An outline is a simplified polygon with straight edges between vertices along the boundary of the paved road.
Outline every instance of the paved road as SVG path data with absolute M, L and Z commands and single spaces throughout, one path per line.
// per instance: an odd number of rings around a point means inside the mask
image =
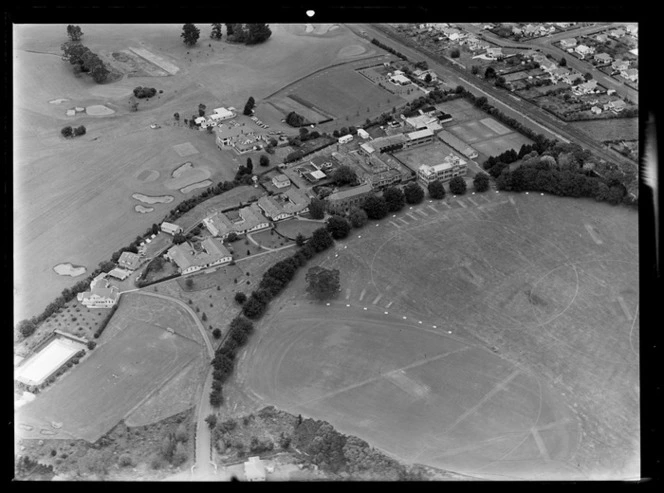
M 464 25 L 464 29 L 498 46 L 538 50 L 546 55 L 552 55 L 557 61 L 565 55 L 567 66 L 583 73 L 590 72 L 595 80 L 608 89 L 613 89 L 625 99 L 638 103 L 638 91 L 637 91 L 609 76 L 597 69 L 590 63 L 580 60 L 552 44 L 563 39 L 596 33 L 607 30 L 612 24 L 598 24 L 598 25 L 581 28 L 554 35 L 536 38 L 526 42 L 518 42 L 500 37 L 488 31 L 483 30 L 478 26 Z
M 380 25 L 363 25 L 347 26 L 356 33 L 360 30 L 366 30 L 369 38 L 375 38 L 395 48 L 415 60 L 426 60 L 430 68 L 437 72 L 447 82 L 452 85 L 467 85 L 468 79 L 472 78 L 474 85 L 492 96 L 493 101 L 501 101 L 504 113 L 518 120 L 523 121 L 523 115 L 527 116 L 550 131 L 542 133 L 549 138 L 555 138 L 559 135 L 570 141 L 577 143 L 592 151 L 599 157 L 611 162 L 617 162 L 631 166 L 638 166 L 633 161 L 605 147 L 556 117 L 529 102 L 515 98 L 512 94 L 498 89 L 493 85 L 478 77 L 472 76 L 465 70 L 456 66 L 441 56 L 426 49 L 403 37 L 397 35 L 391 28 Z

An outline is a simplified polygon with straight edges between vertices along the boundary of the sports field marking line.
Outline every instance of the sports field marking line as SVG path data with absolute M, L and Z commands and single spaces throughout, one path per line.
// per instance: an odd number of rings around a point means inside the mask
M 350 295 L 351 291 L 350 288 L 346 288 L 346 293 L 345 297 L 347 301 L 350 297 Z
M 455 202 L 459 203 L 463 208 L 467 208 L 467 205 L 459 200 L 455 200 Z
M 473 205 L 478 206 L 480 205 L 477 203 L 469 197 L 466 197 Z
M 521 369 L 517 368 L 506 378 L 493 387 L 490 391 L 481 398 L 479 402 L 472 407 L 457 418 L 454 423 L 447 428 L 444 433 L 446 434 L 451 431 L 469 416 L 474 413 L 483 405 L 495 395 L 502 390 L 517 376 L 521 373 Z
M 435 212 L 438 213 L 441 212 L 435 208 L 435 207 L 431 205 L 427 206 Z
M 398 228 L 401 228 L 401 226 L 392 221 L 389 221 L 389 223 Z
M 391 306 L 394 302 L 395 301 L 391 301 L 384 307 L 386 308 L 390 308 Z
M 383 296 L 382 293 L 380 294 L 376 297 L 372 303 L 373 304 L 375 305 L 382 297 Z
M 429 217 L 429 215 L 420 209 L 416 209 L 416 213 L 417 212 L 425 216 L 425 217 Z
M 443 204 L 449 208 L 450 209 L 452 208 L 450 204 L 449 203 L 445 201 L 446 202 L 442 202 L 442 204 Z
M 303 406 L 326 399 L 377 381 L 387 377 L 393 373 L 405 371 L 436 361 L 450 355 L 465 351 L 472 348 L 469 345 L 456 350 L 421 359 L 408 365 L 385 372 L 357 383 L 349 385 L 337 390 L 321 396 L 305 401 L 298 403 L 297 406 Z
M 417 221 L 419 219 L 418 217 L 413 215 L 412 213 L 408 212 L 405 214 Z
M 542 456 L 546 462 L 552 462 L 550 457 L 547 449 L 542 438 L 536 428 L 532 427 L 530 431 Z
M 366 288 L 362 290 L 360 294 L 359 301 L 362 301 L 366 293 Z
M 400 221 L 401 221 L 406 225 L 410 225 L 410 223 L 409 223 L 405 220 L 403 218 L 400 217 L 396 219 Z

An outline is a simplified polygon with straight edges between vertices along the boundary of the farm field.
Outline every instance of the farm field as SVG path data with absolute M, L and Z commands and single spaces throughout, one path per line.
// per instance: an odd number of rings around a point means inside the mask
M 398 458 L 488 479 L 615 479 L 639 477 L 638 283 L 637 216 L 634 211 L 589 201 L 530 194 L 517 195 L 488 192 L 421 204 L 361 229 L 312 263 L 341 270 L 341 292 L 330 304 L 313 302 L 304 293 L 304 272 L 299 272 L 281 299 L 274 301 L 241 359 L 227 396 L 229 409 L 275 404 L 287 411 L 327 420 L 342 432 L 353 433 Z
M 638 140 L 638 118 L 615 118 L 617 119 L 574 122 L 569 123 L 571 126 L 599 141 L 610 140 Z
M 70 65 L 60 59 L 60 45 L 66 40 L 65 25 L 24 25 L 14 28 L 14 133 L 15 251 L 20 252 L 15 264 L 15 321 L 37 314 L 64 289 L 78 280 L 56 274 L 51 267 L 66 261 L 92 269 L 155 222 L 160 222 L 173 205 L 197 192 L 166 188 L 172 170 L 189 160 L 214 182 L 232 179 L 239 163 L 234 154 L 217 150 L 213 136 L 174 124 L 172 115 L 176 112 L 186 118 L 197 112 L 198 104 L 241 107 L 251 95 L 260 107 L 263 98 L 291 82 L 327 65 L 376 54 L 371 45 L 340 25 L 336 30 L 306 32 L 302 25 L 275 25 L 269 43 L 250 47 L 219 42 L 201 43 L 191 50 L 181 42 L 181 25 L 82 25 L 85 45 L 113 64 L 113 53 L 135 48 L 160 58 L 162 65 L 179 68 L 174 75 L 153 77 L 127 77 L 100 86 L 85 78 L 75 78 Z M 174 195 L 173 204 L 150 204 L 154 211 L 141 213 L 134 208 L 142 203 L 131 197 L 135 193 L 154 196 Z M 128 101 L 133 89 L 139 85 L 163 91 L 149 101 L 140 100 L 138 111 L 132 113 Z M 67 108 L 103 105 L 115 112 L 106 116 L 85 115 L 66 116 Z M 60 136 L 60 129 L 67 125 L 85 125 L 88 133 L 70 141 Z M 175 146 L 189 143 L 198 152 L 182 157 Z M 148 126 L 157 122 L 163 127 L 154 131 Z M 261 76 L 269 68 L 270 78 Z
M 17 435 L 34 438 L 51 435 L 61 438 L 74 437 L 94 442 L 126 416 L 140 407 L 146 397 L 205 355 L 202 339 L 190 317 L 180 308 L 170 302 L 138 294 L 125 294 L 118 310 L 99 340 L 99 345 L 90 356 L 43 392 L 32 402 L 22 407 L 17 416 Z M 184 403 L 184 389 L 175 389 L 171 386 L 168 399 L 175 408 L 190 407 L 194 402 Z M 164 406 L 161 413 L 157 413 L 158 420 L 167 416 L 169 406 Z M 54 421 L 62 426 L 56 431 L 51 427 Z M 174 333 L 167 332 L 166 327 L 173 327 Z

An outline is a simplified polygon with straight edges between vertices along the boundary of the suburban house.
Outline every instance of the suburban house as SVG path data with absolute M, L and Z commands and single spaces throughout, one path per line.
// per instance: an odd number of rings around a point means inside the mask
M 200 116 L 196 118 L 195 119 L 194 121 L 197 125 L 201 125 L 206 124 L 206 119 L 204 116 Z
M 523 29 L 517 26 L 513 26 L 512 29 L 512 34 L 516 35 L 517 36 L 521 36 L 523 33 Z
M 437 74 L 431 70 L 427 70 L 415 69 L 417 70 L 413 71 L 413 75 L 419 80 L 423 81 L 425 80 L 427 75 L 430 75 L 432 81 L 436 81 L 437 79 Z
M 290 180 L 286 175 L 282 174 L 277 174 L 277 175 L 273 177 L 271 181 L 272 181 L 273 185 L 278 188 L 283 188 L 287 187 L 291 185 L 291 181 Z
M 244 472 L 246 481 L 252 482 L 259 481 L 266 481 L 266 471 L 265 467 L 263 463 L 258 456 L 250 457 L 248 461 L 244 463 Z
M 347 143 L 353 140 L 353 136 L 351 134 L 347 134 L 338 138 L 338 143 L 343 144 Z
M 166 233 L 169 234 L 174 235 L 183 231 L 182 229 L 183 228 L 178 225 L 164 221 L 161 225 L 161 231 Z
M 405 85 L 411 84 L 411 80 L 404 75 L 400 74 L 396 74 L 395 76 L 394 72 L 390 77 L 390 82 L 391 82 L 396 85 L 406 86 Z
M 606 53 L 599 53 L 594 56 L 594 60 L 602 64 L 608 64 L 612 62 L 613 60 L 611 56 Z
M 592 93 L 596 90 L 597 86 L 597 82 L 594 78 L 587 81 L 572 88 L 573 93 L 578 96 L 581 95 Z
M 277 221 L 291 217 L 296 214 L 308 211 L 309 201 L 305 194 L 295 187 L 292 187 L 284 192 L 277 195 L 268 196 L 270 195 L 263 196 L 258 200 L 257 204 L 263 212 L 266 217 L 273 221 Z
M 102 273 L 93 279 L 90 285 L 90 291 L 79 293 L 77 296 L 78 301 L 88 308 L 109 308 L 115 305 L 119 297 L 119 292 L 117 287 L 110 285 L 109 281 L 105 278 L 106 274 Z
M 539 64 L 541 69 L 548 72 L 556 68 L 557 64 L 545 56 L 540 54 L 538 54 L 533 57 L 533 60 Z
M 371 136 L 363 129 L 358 129 L 358 135 L 363 139 L 367 139 Z
M 223 244 L 221 240 L 214 238 L 207 238 L 200 243 L 200 247 L 198 249 L 188 242 L 172 246 L 168 251 L 165 256 L 177 264 L 183 275 L 203 269 L 228 263 L 232 261 L 232 257 L 230 253 Z
M 488 48 L 486 51 L 486 56 L 490 57 L 494 59 L 502 58 L 504 55 L 502 51 L 502 48 L 498 47 L 494 47 L 492 48 Z
M 263 216 L 259 207 L 255 203 L 238 210 L 229 211 L 225 213 L 216 213 L 204 219 L 203 223 L 210 233 L 223 239 L 227 237 L 230 233 L 243 234 L 264 229 L 270 227 L 270 221 Z
M 464 176 L 466 173 L 467 162 L 453 154 L 449 154 L 442 163 L 435 165 L 423 165 L 418 169 L 417 174 L 418 181 L 424 186 L 426 187 L 435 180 L 439 180 L 442 182 L 446 182 L 457 176 Z
M 605 34 L 597 34 L 594 38 L 597 42 L 602 43 L 606 43 L 608 40 L 608 36 Z
M 577 40 L 574 38 L 567 38 L 560 41 L 561 48 L 566 49 L 575 47 L 577 44 Z
M 616 60 L 611 65 L 614 70 L 617 71 L 621 72 L 628 69 L 629 67 L 629 61 L 625 60 Z
M 635 37 L 638 37 L 638 25 L 636 24 L 630 24 L 625 26 L 626 31 L 631 35 Z
M 590 111 L 594 114 L 600 114 L 602 113 L 602 109 L 601 108 L 597 106 L 593 106 Z
M 595 50 L 594 48 L 589 47 L 586 45 L 580 44 L 582 45 L 578 45 L 575 49 L 575 51 L 580 57 L 584 58 L 585 56 L 593 54 Z
M 413 117 L 406 118 L 406 123 L 414 129 L 418 130 L 425 129 L 429 129 L 433 131 L 442 129 L 442 127 L 439 123 L 437 117 L 424 114 Z
M 565 67 L 556 67 L 556 68 L 550 71 L 549 74 L 551 79 L 553 83 L 556 83 L 566 77 L 570 74 L 570 70 Z
M 371 184 L 364 184 L 354 188 L 333 193 L 326 198 L 328 212 L 339 213 L 348 212 L 349 209 L 354 206 L 361 206 L 366 197 L 372 194 L 372 188 Z
M 118 265 L 122 268 L 132 271 L 137 269 L 141 262 L 141 257 L 137 254 L 130 252 L 124 251 L 121 255 L 118 260 Z
M 583 75 L 579 72 L 573 69 L 571 70 L 570 70 L 568 74 L 567 74 L 562 77 L 562 81 L 566 83 L 571 85 L 575 83 L 578 79 L 584 80 Z
M 437 137 L 443 142 L 450 147 L 461 153 L 466 157 L 470 159 L 474 159 L 478 156 L 478 152 L 470 146 L 461 140 L 451 133 L 445 130 L 443 130 L 437 134 Z
M 107 274 L 111 277 L 113 277 L 121 281 L 125 279 L 131 275 L 131 271 L 129 270 L 124 269 L 120 268 L 114 268 Z
M 604 105 L 604 110 L 609 110 L 615 113 L 618 113 L 625 109 L 626 105 L 625 101 L 618 99 L 619 100 L 614 100 Z
M 638 69 L 630 68 L 632 69 L 622 70 L 620 73 L 621 76 L 633 82 L 639 81 L 638 80 Z

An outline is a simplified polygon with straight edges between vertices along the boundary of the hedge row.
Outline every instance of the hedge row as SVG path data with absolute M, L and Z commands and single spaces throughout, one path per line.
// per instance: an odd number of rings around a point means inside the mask
M 116 303 L 106 315 L 95 332 L 93 336 L 95 339 L 99 338 L 105 329 L 107 325 L 116 311 L 119 305 Z
M 408 61 L 408 57 L 397 51 L 393 48 L 387 45 L 386 45 L 379 41 L 375 38 L 374 38 L 370 41 L 374 44 L 395 55 L 405 61 Z

